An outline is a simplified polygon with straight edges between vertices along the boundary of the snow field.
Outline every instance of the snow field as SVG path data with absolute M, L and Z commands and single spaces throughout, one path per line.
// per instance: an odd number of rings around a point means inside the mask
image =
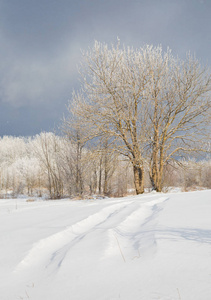
M 23 199 L 0 200 L 0 275 L 3 281 L 0 287 L 1 300 L 25 299 L 36 300 L 86 300 L 97 299 L 152 300 L 156 299 L 169 300 L 211 300 L 211 191 L 198 192 L 170 194 L 153 194 L 114 199 L 71 201 L 66 200 L 54 201 L 43 201 L 27 202 Z

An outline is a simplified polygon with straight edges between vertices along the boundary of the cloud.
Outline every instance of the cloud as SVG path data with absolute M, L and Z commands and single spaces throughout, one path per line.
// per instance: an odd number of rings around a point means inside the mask
M 67 89 L 68 84 L 70 86 L 74 78 L 77 71 L 76 68 L 76 62 L 78 59 L 78 49 L 75 49 L 73 42 L 71 45 L 65 47 L 65 49 L 61 49 L 59 55 L 49 55 L 49 57 L 27 57 L 26 59 L 17 57 L 13 55 L 7 56 L 7 60 L 0 72 L 0 85 L 1 101 L 9 103 L 14 106 L 33 105 L 33 103 L 37 105 L 43 103 L 43 101 L 52 101 L 55 97 L 59 97 L 59 94 L 63 94 L 62 90 Z
M 162 44 L 163 48 L 170 47 L 175 55 L 184 56 L 187 51 L 196 52 L 196 56 L 209 63 L 211 58 L 210 46 L 208 37 L 210 33 L 210 18 L 209 14 L 211 3 L 205 0 L 202 5 L 200 0 L 180 0 L 176 1 L 162 0 L 109 0 L 105 1 L 97 0 L 63 0 L 59 1 L 53 0 L 24 0 L 20 1 L 14 0 L 1 0 L 0 5 L 0 59 L 1 63 L 0 74 L 0 103 L 1 117 L 11 123 L 15 117 L 19 125 L 18 116 L 21 109 L 20 119 L 27 113 L 32 117 L 26 119 L 27 125 L 32 119 L 48 126 L 44 116 L 48 111 L 48 123 L 55 123 L 62 116 L 57 116 L 59 111 L 66 110 L 65 106 L 72 93 L 72 89 L 77 87 L 78 77 L 77 66 L 81 59 L 80 49 L 84 50 L 93 45 L 94 40 L 109 43 L 115 43 L 118 35 L 122 44 L 139 47 L 146 43 L 155 45 Z M 38 114 L 42 110 L 45 114 Z
M 145 43 L 161 44 L 165 47 L 169 46 L 178 54 L 184 54 L 193 47 L 193 29 L 196 37 L 197 31 L 196 23 L 200 26 L 200 20 L 196 21 L 191 17 L 190 13 L 186 14 L 189 1 L 129 1 L 125 0 L 119 1 L 89 1 L 81 0 L 76 3 L 72 1 L 61 1 L 58 5 L 57 1 L 30 1 L 23 0 L 21 4 L 14 0 L 8 1 L 4 0 L 2 5 L 0 38 L 1 52 L 0 59 L 4 62 L 0 72 L 0 91 L 1 101 L 7 102 L 14 106 L 37 105 L 47 101 L 57 101 L 58 97 L 71 92 L 69 86 L 73 88 L 78 77 L 76 67 L 80 60 L 80 49 L 85 49 L 92 44 L 95 39 L 108 42 L 115 42 L 118 35 L 123 43 L 133 45 L 137 48 Z M 200 45 L 195 45 L 196 51 Z M 189 37 L 184 36 L 188 31 Z

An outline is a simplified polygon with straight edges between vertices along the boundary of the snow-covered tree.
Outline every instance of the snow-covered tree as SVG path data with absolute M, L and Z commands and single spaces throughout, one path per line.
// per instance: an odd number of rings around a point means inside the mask
M 81 126 L 87 134 L 80 141 L 86 141 L 90 139 L 103 139 L 116 152 L 127 157 L 133 168 L 136 193 L 144 193 L 144 165 L 148 162 L 152 185 L 157 191 L 161 191 L 164 166 L 169 160 L 188 151 L 204 150 L 201 145 L 196 145 L 205 132 L 206 124 L 210 117 L 210 73 L 206 68 L 202 68 L 197 60 L 189 55 L 183 60 L 173 57 L 170 50 L 163 52 L 161 47 L 145 46 L 136 50 L 132 48 L 120 48 L 120 44 L 109 47 L 96 41 L 94 47 L 85 53 L 80 72 L 82 79 L 81 91 L 74 93 L 69 105 L 68 109 L 75 119 L 80 121 Z

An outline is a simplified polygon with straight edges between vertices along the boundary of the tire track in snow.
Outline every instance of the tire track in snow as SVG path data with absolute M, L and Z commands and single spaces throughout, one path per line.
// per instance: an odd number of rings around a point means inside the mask
M 146 248 L 152 247 L 154 240 L 149 230 L 149 225 L 147 231 L 144 225 L 150 223 L 153 214 L 158 211 L 153 212 L 153 210 L 156 206 L 167 199 L 166 196 L 158 199 L 147 202 L 143 202 L 138 200 L 124 200 L 108 206 L 80 221 L 59 232 L 37 242 L 21 262 L 17 266 L 14 271 L 15 273 L 33 268 L 43 268 L 43 266 L 46 268 L 53 265 L 53 270 L 58 270 L 60 267 L 70 249 L 76 245 L 86 237 L 87 235 L 95 230 L 101 230 L 101 233 L 105 235 L 105 248 L 104 253 L 100 255 L 103 259 L 115 255 L 119 255 L 119 250 L 116 243 L 116 237 L 120 242 L 126 255 L 131 258 L 140 255 L 138 251 L 141 249 L 140 244 L 144 244 Z
M 25 257 L 17 266 L 14 271 L 15 273 L 33 266 L 37 266 L 41 263 L 43 263 L 47 266 L 52 262 L 53 262 L 59 252 L 64 252 L 63 257 L 58 264 L 58 268 L 65 257 L 66 249 L 70 248 L 76 244 L 81 240 L 98 225 L 100 225 L 112 216 L 116 215 L 126 208 L 134 202 L 128 201 L 123 201 L 123 202 L 115 204 L 110 205 L 102 209 L 98 212 L 93 214 L 82 220 L 70 226 L 65 229 L 46 238 L 41 240 L 36 243 Z
M 162 197 L 148 202 L 140 203 L 136 211 L 132 213 L 123 221 L 119 223 L 116 227 L 109 229 L 107 233 L 108 235 L 109 242 L 106 250 L 104 256 L 107 257 L 121 254 L 124 260 L 138 258 L 146 253 L 150 255 L 156 251 L 156 240 L 154 231 L 155 227 L 155 216 L 161 209 L 158 205 L 166 201 L 169 197 Z

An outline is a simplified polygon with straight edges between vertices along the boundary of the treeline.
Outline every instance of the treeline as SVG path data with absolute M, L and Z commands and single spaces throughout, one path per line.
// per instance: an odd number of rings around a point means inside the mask
M 0 139 L 0 194 L 2 198 L 11 197 L 17 197 L 18 195 L 43 196 L 53 199 L 58 199 L 64 197 L 75 197 L 82 198 L 90 195 L 111 196 L 123 196 L 131 193 L 135 193 L 134 185 L 133 170 L 131 164 L 125 160 L 123 156 L 111 152 L 105 144 L 97 148 L 93 144 L 93 149 L 83 146 L 76 142 L 70 141 L 69 138 L 56 135 L 53 133 L 42 133 L 33 137 L 26 138 L 6 136 Z M 163 178 L 163 191 L 167 191 L 169 187 L 180 187 L 184 190 L 199 188 L 211 188 L 211 160 L 205 160 L 198 161 L 189 160 L 166 165 Z M 150 191 L 152 187 L 149 174 L 149 170 L 146 164 L 145 171 L 146 174 L 144 186 L 146 191 Z

